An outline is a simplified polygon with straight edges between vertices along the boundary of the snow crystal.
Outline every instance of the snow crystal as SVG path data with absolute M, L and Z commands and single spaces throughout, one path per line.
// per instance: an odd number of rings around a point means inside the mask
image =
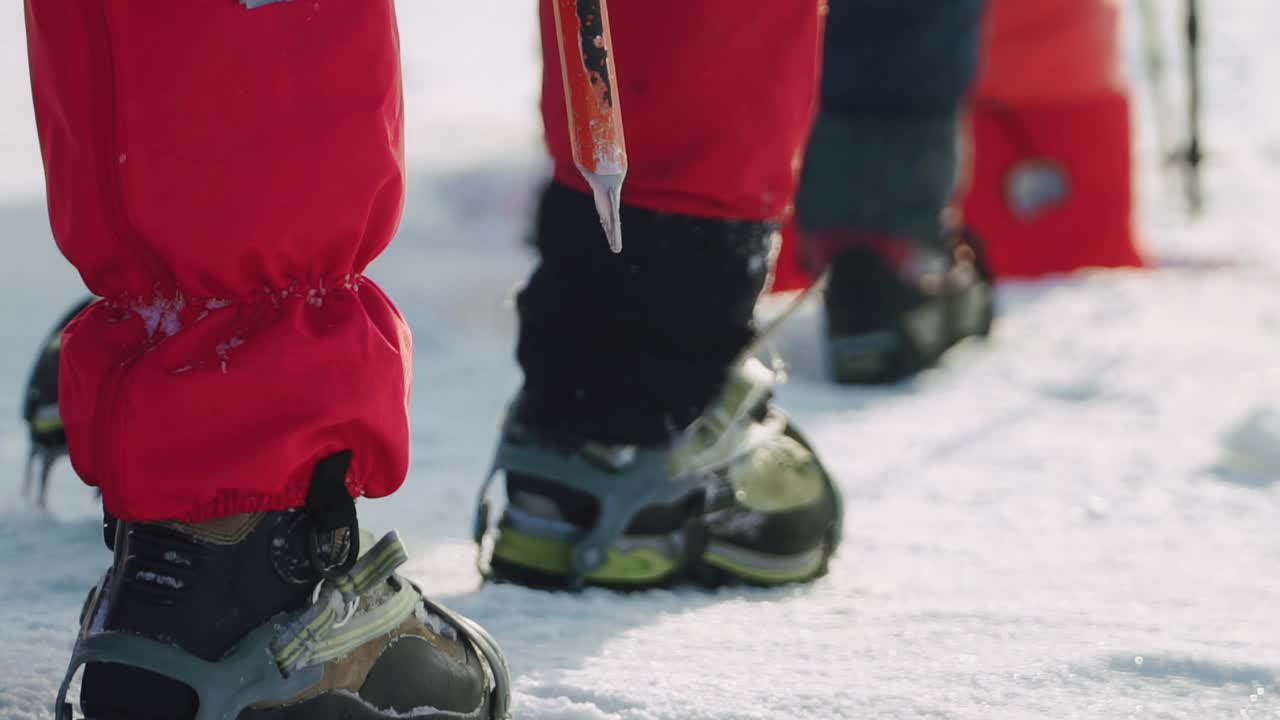
M 622 175 L 626 170 L 625 155 L 621 147 L 613 143 L 602 143 L 598 145 L 594 155 L 595 173 L 602 175 Z
M 175 589 L 182 589 L 185 585 L 183 582 L 175 577 L 149 571 L 138 571 L 135 575 L 136 580 L 147 582 L 158 585 L 165 586 Z
M 320 287 L 311 289 L 308 292 L 306 300 L 307 304 L 313 307 L 321 308 L 324 304 L 324 299 L 327 293 L 322 284 Z
M 415 609 L 415 617 L 437 635 L 451 640 L 458 641 L 458 636 L 456 630 L 442 618 L 435 614 L 428 611 L 423 603 L 419 603 Z
M 135 300 L 129 308 L 144 320 L 148 339 L 154 339 L 158 334 L 167 337 L 177 334 L 182 328 L 180 314 L 186 307 L 185 297 L 180 293 L 176 293 L 174 297 L 170 298 L 165 297 L 157 290 L 151 302 L 146 304 L 140 299 Z
M 236 336 L 233 336 L 226 341 L 216 345 L 215 351 L 220 360 L 221 371 L 225 374 L 229 371 L 229 362 L 231 350 L 240 347 L 245 343 L 244 339 Z
M 166 561 L 172 564 L 189 567 L 192 565 L 190 558 L 175 551 L 166 551 L 163 556 Z

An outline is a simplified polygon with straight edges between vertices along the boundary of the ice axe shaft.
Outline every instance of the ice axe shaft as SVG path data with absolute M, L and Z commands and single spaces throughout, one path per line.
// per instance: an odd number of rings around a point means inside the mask
M 616 253 L 621 251 L 620 200 L 621 189 L 627 170 L 627 157 L 616 80 L 606 0 L 552 0 L 565 92 L 570 138 L 575 164 L 592 189 L 597 210 L 611 248 Z

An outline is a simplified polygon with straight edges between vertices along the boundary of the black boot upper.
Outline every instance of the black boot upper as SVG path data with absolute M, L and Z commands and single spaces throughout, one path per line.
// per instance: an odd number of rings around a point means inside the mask
M 691 423 L 719 391 L 733 362 L 754 337 L 753 309 L 770 273 L 770 256 L 777 227 L 775 223 L 713 219 L 655 211 L 624 204 L 621 212 L 626 241 L 621 255 L 608 250 L 592 197 L 552 182 L 542 195 L 534 240 L 541 260 L 518 298 L 520 329 L 517 356 L 526 377 L 519 412 L 522 422 L 572 444 L 584 439 L 605 443 L 653 444 L 666 441 L 673 431 Z

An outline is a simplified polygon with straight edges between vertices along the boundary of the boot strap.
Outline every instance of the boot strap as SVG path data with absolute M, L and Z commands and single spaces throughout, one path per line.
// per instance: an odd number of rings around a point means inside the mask
M 290 673 L 315 665 L 321 665 L 348 654 L 353 650 L 395 629 L 414 611 L 420 598 L 416 590 L 408 583 L 397 582 L 395 592 L 376 606 L 356 614 L 362 597 L 386 582 L 398 567 L 407 561 L 407 553 L 396 532 L 391 532 L 357 560 L 348 573 L 322 582 L 317 586 L 316 598 L 311 606 L 283 628 L 272 643 L 272 652 L 282 671 Z

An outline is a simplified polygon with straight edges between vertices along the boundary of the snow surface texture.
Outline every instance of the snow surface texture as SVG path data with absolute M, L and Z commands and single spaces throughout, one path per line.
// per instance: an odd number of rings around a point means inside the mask
M 488 626 L 505 646 L 514 668 L 517 716 L 527 719 L 630 720 L 737 718 L 1280 718 L 1280 248 L 1280 102 L 1275 81 L 1280 4 L 1266 0 L 1207 3 L 1208 217 L 1190 225 L 1155 171 L 1150 116 L 1141 108 L 1144 226 L 1166 269 L 1151 274 L 1105 273 L 1003 288 L 998 335 L 955 355 L 939 370 L 901 387 L 874 391 L 836 389 L 819 381 L 818 316 L 810 307 L 787 328 L 780 345 L 795 367 L 782 397 L 831 462 L 850 503 L 845 543 L 829 577 L 810 587 L 765 591 L 545 594 L 509 587 L 479 588 L 466 528 L 503 402 L 516 385 L 509 294 L 530 261 L 518 247 L 543 163 L 538 145 L 536 28 L 528 0 L 476 3 L 402 2 L 412 173 L 408 215 L 399 241 L 372 273 L 400 301 L 418 337 L 413 471 L 396 498 L 361 504 L 366 527 L 399 527 L 416 555 L 407 571 L 432 593 Z M 48 237 L 24 63 L 19 3 L 0 7 L 0 226 L 3 230 L 0 377 L 0 510 L 0 718 L 47 718 L 84 594 L 106 563 L 92 497 L 63 465 L 54 481 L 51 518 L 26 509 L 17 495 L 26 434 L 18 419 L 21 381 L 45 327 L 78 295 L 81 286 Z M 1163 0 L 1170 39 L 1180 2 Z M 457 63 L 480 36 L 488 49 Z

